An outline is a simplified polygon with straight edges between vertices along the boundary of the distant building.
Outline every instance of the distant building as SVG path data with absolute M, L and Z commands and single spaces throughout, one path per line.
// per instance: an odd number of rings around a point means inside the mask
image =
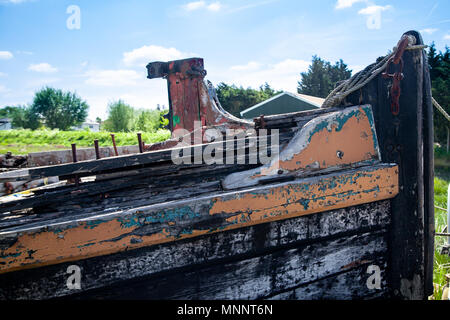
M 87 128 L 89 128 L 90 131 L 95 132 L 99 132 L 100 130 L 100 124 L 97 122 L 88 119 L 80 125 L 72 128 L 75 130 L 83 130 Z
M 320 108 L 325 99 L 307 95 L 287 92 L 284 92 L 240 112 L 241 118 L 248 119 L 252 119 L 261 115 L 271 115 L 310 110 Z
M 8 130 L 12 129 L 12 120 L 9 118 L 0 118 L 0 130 Z

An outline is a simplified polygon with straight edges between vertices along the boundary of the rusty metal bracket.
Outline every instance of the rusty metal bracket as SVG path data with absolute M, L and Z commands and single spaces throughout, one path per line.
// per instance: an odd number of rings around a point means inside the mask
M 389 68 L 392 63 L 396 64 L 395 61 L 395 56 L 389 60 L 387 65 L 386 70 L 382 75 L 383 78 L 391 78 L 393 79 L 391 88 L 390 92 L 391 96 L 391 113 L 394 115 L 398 115 L 400 110 L 399 101 L 400 96 L 401 92 L 400 83 L 404 76 L 402 72 L 403 70 L 403 60 L 401 57 L 399 60 L 399 70 L 393 73 L 389 73 Z
M 403 61 L 402 57 L 405 50 L 409 43 L 409 38 L 404 35 L 400 40 L 397 45 L 395 55 L 389 59 L 386 67 L 386 71 L 382 73 L 382 78 L 391 78 L 393 79 L 391 88 L 390 92 L 391 96 L 391 113 L 395 116 L 399 114 L 400 109 L 399 100 L 401 92 L 400 83 L 404 76 L 402 72 L 403 70 Z M 393 73 L 389 73 L 390 66 L 391 64 L 400 65 L 398 70 Z

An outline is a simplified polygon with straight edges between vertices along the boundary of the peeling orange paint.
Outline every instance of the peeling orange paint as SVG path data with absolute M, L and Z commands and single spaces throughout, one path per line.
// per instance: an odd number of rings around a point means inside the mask
M 169 223 L 158 232 L 146 235 L 137 235 L 132 233 L 140 225 L 122 223 L 120 214 L 110 220 L 100 220 L 82 221 L 76 226 L 71 225 L 60 231 L 51 230 L 29 231 L 19 235 L 14 245 L 0 252 L 0 273 L 46 265 L 72 261 L 110 254 L 132 249 L 194 237 L 206 234 L 239 228 L 256 224 L 361 204 L 394 197 L 398 192 L 398 166 L 393 166 L 369 170 L 364 170 L 312 180 L 305 179 L 304 182 L 286 184 L 277 187 L 265 189 L 264 193 L 257 190 L 253 192 L 249 191 L 233 195 L 239 198 L 227 200 L 227 196 L 215 197 L 211 198 L 210 215 L 224 214 L 229 216 L 224 218 L 230 225 L 213 226 L 205 230 L 194 229 L 175 235 L 171 234 L 170 228 L 176 227 L 176 223 Z
M 269 175 L 280 168 L 289 171 L 296 171 L 301 169 L 305 169 L 313 165 L 321 169 L 344 164 L 350 164 L 372 159 L 377 157 L 378 153 L 373 142 L 376 138 L 373 133 L 371 124 L 365 110 L 359 106 L 358 114 L 349 118 L 338 131 L 338 124 L 332 124 L 330 132 L 326 127 L 313 134 L 308 145 L 298 153 L 293 155 L 291 159 L 275 163 L 268 167 L 261 167 L 261 174 L 255 175 L 254 178 L 261 176 Z M 341 156 L 337 156 L 339 151 Z

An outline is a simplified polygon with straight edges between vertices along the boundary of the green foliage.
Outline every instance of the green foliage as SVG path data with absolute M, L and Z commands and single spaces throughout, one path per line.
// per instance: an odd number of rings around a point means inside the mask
M 440 147 L 434 147 L 435 168 L 434 191 L 434 205 L 443 208 L 447 208 L 447 195 L 450 178 L 450 153 L 446 153 L 446 148 Z M 433 281 L 436 285 L 433 297 L 434 300 L 440 300 L 442 295 L 442 289 L 446 282 L 445 274 L 450 273 L 450 257 L 447 255 L 440 255 L 440 249 L 444 244 L 446 242 L 447 238 L 439 236 L 435 238 L 435 249 L 434 262 Z M 435 214 L 434 218 L 435 222 L 435 232 L 443 232 L 447 224 L 447 215 L 446 210 L 435 208 Z
M 89 105 L 79 97 L 78 97 L 76 93 L 68 92 L 63 92 L 62 90 L 49 87 L 46 87 L 35 94 L 32 106 L 30 112 L 42 118 L 46 126 L 52 129 L 68 130 L 73 126 L 81 124 L 86 119 L 88 112 Z
M 33 112 L 30 106 L 22 106 L 7 106 L 1 109 L 0 110 L 0 117 L 4 117 L 12 119 L 12 128 L 21 128 L 30 129 L 34 130 L 40 127 L 41 125 L 39 118 L 37 114 Z
M 69 149 L 72 143 L 76 143 L 78 147 L 85 147 L 92 146 L 95 139 L 99 140 L 100 146 L 112 146 L 111 136 L 109 132 L 94 132 L 85 130 L 81 131 L 38 130 L 20 129 L 18 130 L 0 130 L 0 144 L 2 145 L 25 146 L 23 145 L 44 146 L 51 145 L 64 146 Z M 164 141 L 170 138 L 171 135 L 169 130 L 159 130 L 155 132 L 142 132 L 142 139 L 146 144 Z M 137 135 L 133 132 L 120 132 L 115 134 L 115 138 L 117 145 L 137 145 Z
M 437 53 L 433 42 L 428 52 L 428 60 L 430 71 L 430 76 L 432 84 L 432 95 L 435 99 L 444 109 L 449 115 L 450 113 L 450 51 L 448 47 L 446 47 L 446 51 Z M 434 140 L 442 145 L 446 145 L 447 141 L 447 129 L 450 125 L 448 121 L 436 108 L 434 111 Z
M 146 132 L 153 132 L 157 131 L 160 127 L 160 111 L 156 110 L 141 110 L 137 118 L 135 125 L 135 130 Z
M 108 118 L 104 122 L 103 126 L 104 130 L 112 132 L 128 132 L 132 131 L 134 123 L 135 115 L 135 110 L 130 106 L 123 101 L 119 100 L 108 104 Z
M 283 91 L 276 91 L 270 87 L 270 85 L 266 83 L 257 90 L 250 88 L 244 89 L 242 86 L 238 87 L 234 85 L 230 85 L 223 83 L 219 83 L 216 89 L 217 96 L 223 108 L 230 113 L 236 117 L 240 117 L 240 112 L 250 107 L 268 99 L 277 94 L 281 93 Z
M 102 124 L 102 130 L 114 132 L 128 132 L 132 131 L 155 132 L 164 126 L 162 125 L 168 121 L 161 117 L 168 111 L 157 109 L 153 110 L 135 109 L 121 100 L 114 102 L 110 103 L 108 107 L 108 118 Z
M 298 93 L 310 95 L 325 98 L 334 88 L 337 82 L 350 78 L 352 71 L 347 68 L 347 66 L 342 59 L 337 62 L 332 66 L 331 63 L 326 61 L 315 55 L 312 59 L 312 62 L 307 72 L 301 72 L 301 79 L 298 83 L 298 87 L 297 89 Z
M 160 113 L 159 114 L 159 127 L 162 128 L 167 128 L 165 127 L 169 125 L 169 119 L 165 118 L 169 111 L 168 109 L 166 110 L 160 110 L 159 108 Z

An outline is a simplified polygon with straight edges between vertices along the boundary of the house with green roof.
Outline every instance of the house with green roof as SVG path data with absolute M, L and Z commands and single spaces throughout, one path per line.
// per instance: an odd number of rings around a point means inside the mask
M 252 119 L 261 115 L 271 115 L 310 110 L 320 108 L 325 99 L 307 95 L 287 92 L 283 92 L 277 95 L 240 112 L 241 118 L 246 119 Z

